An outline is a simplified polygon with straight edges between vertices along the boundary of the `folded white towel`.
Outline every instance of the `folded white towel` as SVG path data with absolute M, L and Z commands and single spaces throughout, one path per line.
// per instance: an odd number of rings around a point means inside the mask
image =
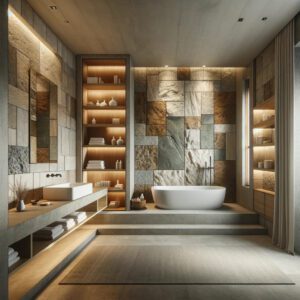
M 70 219 L 61 219 L 55 222 L 48 226 L 51 226 L 62 225 L 65 230 L 68 230 L 74 227 L 76 224 L 75 220 L 72 218 L 68 218 Z
M 49 236 L 50 236 L 57 233 L 57 232 L 61 232 L 59 231 L 63 230 L 63 226 L 61 225 L 57 225 L 54 227 L 49 227 L 51 226 L 45 227 L 37 232 L 36 234 L 40 236 L 40 235 Z
M 66 231 L 62 228 L 61 230 L 50 235 L 38 234 L 39 233 L 34 234 L 34 238 L 36 239 L 43 240 L 53 240 L 55 239 L 61 235 Z
M 9 255 L 8 259 L 11 260 L 15 259 L 18 255 L 19 255 L 17 251 L 15 251 L 10 254 Z
M 82 222 L 83 221 L 87 218 L 87 216 L 86 212 L 76 212 L 72 213 L 65 217 L 63 218 L 70 218 L 74 219 L 77 224 Z
M 16 251 L 12 248 L 10 246 L 8 249 L 8 255 L 12 254 L 12 253 Z
M 13 259 L 8 261 L 8 266 L 10 267 L 20 260 L 20 258 L 21 257 L 17 256 Z

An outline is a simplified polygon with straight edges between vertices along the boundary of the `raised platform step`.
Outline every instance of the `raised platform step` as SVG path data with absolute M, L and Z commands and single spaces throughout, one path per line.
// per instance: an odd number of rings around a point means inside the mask
M 154 208 L 152 204 L 148 205 L 149 209 L 142 211 L 104 211 L 94 217 L 90 223 L 95 224 L 189 224 L 193 225 L 200 224 L 259 224 L 259 218 L 257 213 L 248 210 L 236 204 L 227 204 L 223 206 L 223 208 L 216 210 L 204 210 L 200 211 L 184 210 L 163 210 Z
M 98 226 L 98 234 L 103 235 L 263 235 L 267 234 L 267 229 L 260 225 L 239 225 L 233 224 L 229 225 L 227 224 L 223 225 L 209 224 L 194 225 L 178 224 L 161 224 L 157 225 L 151 224 L 128 224 L 124 225 L 118 224 L 113 224 L 109 225 L 90 225 L 92 226 Z M 85 226 L 89 227 L 89 225 Z

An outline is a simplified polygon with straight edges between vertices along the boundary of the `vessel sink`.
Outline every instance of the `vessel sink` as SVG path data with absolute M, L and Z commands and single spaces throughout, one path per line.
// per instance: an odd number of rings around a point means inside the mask
M 64 184 L 60 184 L 49 186 L 47 186 L 43 188 L 43 199 L 47 200 L 56 201 L 69 201 L 78 199 L 92 193 L 93 191 L 93 187 L 92 183 L 62 183 Z

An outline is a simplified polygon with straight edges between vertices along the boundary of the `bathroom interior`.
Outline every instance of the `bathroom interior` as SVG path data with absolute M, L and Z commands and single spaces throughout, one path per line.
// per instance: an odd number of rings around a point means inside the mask
M 300 0 L 258 0 L 164 0 L 160 1 L 138 0 L 63 0 L 2 0 L 0 4 L 0 137 L 0 191 L 0 299 L 241 299 L 300 299 L 300 188 L 299 182 L 300 148 L 300 47 Z

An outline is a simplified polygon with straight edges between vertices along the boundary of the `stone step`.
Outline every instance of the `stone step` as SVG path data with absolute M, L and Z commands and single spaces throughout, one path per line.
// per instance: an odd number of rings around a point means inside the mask
M 99 235 L 263 235 L 267 234 L 267 230 L 263 226 L 254 224 L 238 224 L 240 225 L 232 224 L 228 225 L 213 224 L 189 225 L 185 224 L 161 224 L 157 225 L 149 224 L 128 224 L 124 225 L 118 224 L 112 224 L 108 225 L 99 225 L 97 230 Z
M 149 212 L 140 212 L 136 213 L 131 211 L 129 212 L 114 212 L 104 211 L 94 217 L 90 223 L 97 224 L 192 224 L 241 224 L 259 224 L 259 218 L 258 214 L 249 211 L 245 212 L 213 212 L 201 211 L 197 212 L 189 211 L 183 211 L 177 212 L 173 211 L 155 213 Z

